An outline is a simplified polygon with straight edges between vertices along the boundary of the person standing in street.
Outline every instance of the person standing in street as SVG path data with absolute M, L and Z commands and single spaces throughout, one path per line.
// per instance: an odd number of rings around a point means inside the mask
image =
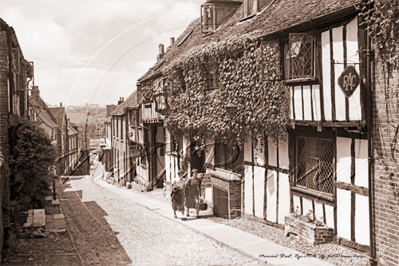
M 198 170 L 193 168 L 192 172 L 192 176 L 189 180 L 186 186 L 185 193 L 186 191 L 186 198 L 187 216 L 189 216 L 189 209 L 191 208 L 195 208 L 196 210 L 196 217 L 200 219 L 199 212 L 199 202 L 201 191 L 201 181 L 198 176 Z
M 184 191 L 185 193 L 186 180 L 184 180 L 184 175 L 185 175 L 183 171 L 179 171 L 178 173 L 179 177 L 179 180 L 172 185 L 172 190 L 171 194 L 172 206 L 174 213 L 174 218 L 177 218 L 176 211 L 176 210 L 181 212 L 183 217 L 185 211 L 184 206 L 185 200 Z

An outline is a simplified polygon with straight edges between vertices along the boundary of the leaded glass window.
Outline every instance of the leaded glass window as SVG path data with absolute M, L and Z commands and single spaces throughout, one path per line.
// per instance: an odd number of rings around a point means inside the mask
M 288 48 L 286 45 L 285 54 L 286 59 L 285 61 L 286 65 L 285 66 L 286 79 L 297 79 L 313 77 L 314 75 L 314 46 L 313 35 L 308 33 L 289 34 L 289 39 Z
M 328 139 L 323 139 L 304 137 L 297 137 L 297 148 L 296 153 L 297 157 L 296 178 L 296 185 L 308 188 L 314 190 L 331 194 L 333 193 L 333 151 L 334 149 L 332 140 Z

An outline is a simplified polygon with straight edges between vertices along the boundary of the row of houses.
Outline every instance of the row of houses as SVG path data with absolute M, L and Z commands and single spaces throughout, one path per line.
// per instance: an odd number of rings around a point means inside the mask
M 13 153 L 10 136 L 14 133 L 17 126 L 24 123 L 35 123 L 45 131 L 57 152 L 58 159 L 54 163 L 57 176 L 72 174 L 79 163 L 79 159 L 83 160 L 85 158 L 80 156 L 78 142 L 78 129 L 70 123 L 65 112 L 65 108 L 61 106 L 49 108 L 45 102 L 40 96 L 40 92 L 38 88 L 34 83 L 34 63 L 25 59 L 16 34 L 13 28 L 0 18 L 0 179 L 1 183 L 0 190 L 0 204 L 2 207 L 0 214 L 0 248 L 2 251 L 5 234 L 10 227 L 10 190 L 9 186 L 10 180 L 9 172 L 7 168 L 10 158 Z M 78 169 L 77 173 L 84 172 L 83 174 L 87 174 L 89 170 L 89 162 L 85 170 Z
M 396 248 L 399 228 L 398 211 L 398 175 L 397 144 L 399 119 L 397 110 L 398 70 L 396 65 L 385 63 L 373 50 L 359 7 L 362 1 L 352 0 L 266 0 L 218 1 L 208 0 L 200 8 L 200 18 L 193 21 L 177 39 L 171 38 L 170 46 L 165 50 L 160 44 L 156 62 L 137 82 L 137 88 L 125 101 L 121 98 L 117 106 L 107 106 L 105 169 L 120 183 L 137 182 L 151 189 L 176 180 L 178 170 L 186 171 L 189 176 L 192 168 L 198 169 L 208 180 L 204 198 L 217 209 L 219 215 L 227 217 L 246 216 L 280 227 L 284 225 L 286 216 L 295 213 L 302 215 L 309 213 L 332 229 L 335 242 L 369 252 L 372 264 L 399 265 L 399 255 Z

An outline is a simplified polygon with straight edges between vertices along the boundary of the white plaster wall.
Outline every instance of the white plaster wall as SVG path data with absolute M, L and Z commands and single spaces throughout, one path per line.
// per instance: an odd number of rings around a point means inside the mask
M 272 222 L 276 222 L 276 190 L 277 188 L 276 183 L 277 179 L 277 175 L 276 171 L 270 170 L 268 170 L 267 173 L 267 208 L 266 206 L 267 212 L 267 220 Z
M 358 42 L 358 21 L 357 17 L 351 21 L 346 27 L 347 35 L 346 33 L 347 56 L 348 66 L 351 63 L 359 63 Z M 361 120 L 362 117 L 361 110 L 360 93 L 361 91 L 360 84 L 349 99 L 349 116 L 350 120 Z M 353 64 L 356 70 L 360 75 L 359 68 L 359 64 Z
M 313 210 L 312 201 L 313 200 L 308 199 L 304 197 L 303 196 L 303 201 L 302 199 L 303 205 L 303 214 L 306 215 L 304 214 L 308 213 L 309 210 Z
M 254 174 L 255 172 L 254 178 L 254 182 L 255 202 L 255 216 L 262 218 L 265 216 L 263 216 L 264 196 L 264 188 L 265 172 L 265 168 L 261 167 L 256 167 L 255 165 L 254 170 Z
M 320 86 L 318 85 L 312 85 L 312 94 L 313 110 L 314 120 L 317 121 L 321 121 L 321 111 L 320 92 Z
M 263 144 L 260 140 L 256 140 L 258 141 L 254 142 L 254 163 L 259 164 L 257 165 L 263 166 L 265 165 L 264 146 L 264 142 Z
M 206 144 L 205 154 L 206 158 L 205 163 L 208 163 L 214 165 L 215 158 L 214 157 L 214 148 L 215 144 L 214 140 L 209 138 L 208 140 L 207 138 L 205 142 Z
M 300 197 L 295 195 L 293 195 L 293 200 L 294 210 L 294 214 L 297 209 L 300 211 L 298 212 L 301 212 Z
M 355 199 L 356 203 L 355 212 L 355 241 L 358 243 L 365 245 L 370 245 L 369 222 L 369 204 L 368 197 L 360 195 L 357 194 Z
M 280 139 L 279 144 L 279 167 L 285 169 L 289 169 L 289 156 L 288 143 L 288 139 Z
M 351 238 L 351 192 L 349 191 L 344 190 L 340 189 L 337 189 L 337 195 L 336 193 L 337 201 L 337 235 L 346 239 L 350 240 Z
M 342 35 L 343 26 L 332 29 L 333 37 L 333 58 L 336 64 L 334 65 L 335 71 L 335 101 L 336 119 L 343 122 L 346 118 L 345 107 L 345 101 L 346 97 L 340 88 L 338 84 L 338 79 L 341 73 L 343 72 L 344 68 L 343 61 L 344 63 L 343 44 L 343 33 Z
M 357 139 L 355 141 L 355 175 L 356 173 L 355 180 L 355 185 L 364 187 L 368 188 L 368 145 L 367 140 L 363 140 Z
M 323 209 L 323 204 L 319 202 L 315 202 L 315 212 L 314 214 L 316 219 L 320 221 L 323 221 L 324 220 Z
M 303 120 L 302 103 L 302 93 L 301 86 L 295 86 L 294 89 L 294 100 L 295 116 L 296 120 Z
M 322 72 L 323 80 L 323 92 L 324 108 L 324 112 L 326 121 L 331 121 L 332 119 L 332 114 L 331 91 L 331 82 L 330 78 L 331 74 L 330 53 L 330 37 L 328 29 L 327 31 L 321 33 L 322 51 L 322 66 L 323 74 Z
M 288 174 L 279 173 L 279 212 L 278 223 L 280 224 L 284 224 L 284 217 L 290 214 L 290 186 L 289 181 Z
M 277 146 L 273 141 L 272 139 L 268 138 L 268 164 L 272 166 L 277 166 Z
M 326 222 L 327 226 L 331 228 L 335 228 L 334 221 L 334 207 L 329 205 L 325 205 L 326 213 Z
M 244 161 L 252 161 L 252 140 L 249 138 L 245 140 L 244 145 Z
M 311 103 L 312 105 L 311 98 L 311 94 L 310 87 L 309 85 L 305 85 L 304 87 L 303 85 L 303 95 L 304 113 L 304 120 L 312 120 L 312 110 Z
M 245 166 L 245 181 L 244 185 L 245 201 L 245 214 L 249 214 L 252 215 L 253 213 L 253 202 L 252 183 L 252 166 Z
M 339 181 L 349 183 L 351 182 L 350 176 L 351 172 L 351 141 L 353 141 L 349 138 L 345 138 L 337 137 L 337 181 Z
M 213 193 L 212 188 L 205 188 L 205 200 L 211 202 L 213 202 L 213 195 L 212 195 Z
M 171 156 L 169 155 L 165 155 L 165 163 L 166 173 L 166 177 L 165 175 L 166 181 L 172 182 L 171 177 L 171 170 L 172 172 L 171 163 Z

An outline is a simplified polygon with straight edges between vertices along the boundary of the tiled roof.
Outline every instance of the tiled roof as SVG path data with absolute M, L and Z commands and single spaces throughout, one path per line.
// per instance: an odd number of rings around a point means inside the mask
M 249 33 L 255 37 L 268 36 L 272 36 L 277 33 L 282 32 L 287 34 L 290 32 L 298 32 L 311 29 L 312 24 L 322 23 L 320 18 L 332 15 L 332 20 L 336 18 L 335 13 L 341 12 L 345 15 L 350 15 L 356 12 L 355 5 L 361 2 L 358 0 L 276 0 L 272 1 L 268 0 L 260 0 L 260 12 L 255 16 L 247 20 L 243 20 L 243 4 L 238 8 L 231 17 L 224 22 L 215 32 L 205 35 L 201 32 L 201 19 L 199 18 L 193 21 L 180 36 L 173 45 L 162 58 L 165 62 L 161 67 L 156 70 L 149 69 L 142 77 L 138 79 L 138 83 L 144 81 L 155 74 L 160 72 L 175 59 L 189 50 L 194 47 L 212 42 L 217 42 L 232 36 L 238 36 Z M 310 21 L 310 25 L 303 24 Z M 323 23 L 328 23 L 328 20 Z
M 65 107 L 50 107 L 49 109 L 53 116 L 54 116 L 56 122 L 60 127 L 63 131 L 66 120 L 65 122 Z
M 33 107 L 41 110 L 45 110 L 50 117 L 55 123 L 55 119 L 53 115 L 50 111 L 47 105 L 44 101 L 40 96 L 29 96 L 29 105 Z
M 74 135 L 79 133 L 70 125 L 68 125 L 68 135 Z
M 38 116 L 39 120 L 48 126 L 48 127 L 53 128 L 57 128 L 58 126 L 51 118 L 49 114 L 47 112 L 43 111 L 41 111 Z
M 124 109 L 130 107 L 138 107 L 137 94 L 137 90 L 135 90 L 126 100 L 115 108 L 111 114 L 112 115 L 123 115 L 124 113 Z

